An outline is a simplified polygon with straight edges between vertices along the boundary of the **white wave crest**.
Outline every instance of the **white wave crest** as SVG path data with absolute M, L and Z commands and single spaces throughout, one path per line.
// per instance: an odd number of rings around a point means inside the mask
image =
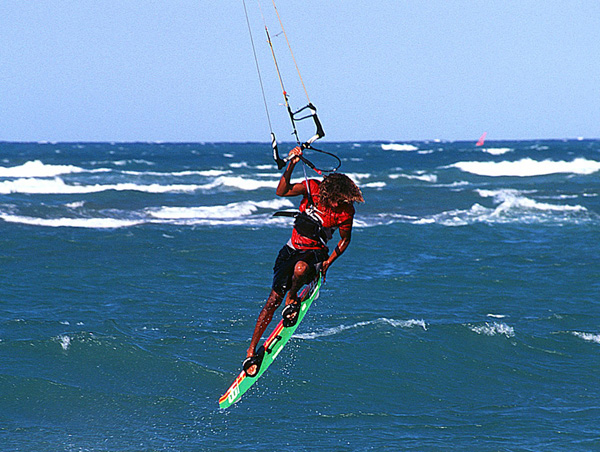
M 497 177 L 507 176 L 526 177 L 565 173 L 588 175 L 600 171 L 600 162 L 583 158 L 578 158 L 571 161 L 554 161 L 550 160 L 538 161 L 528 158 L 517 161 L 487 162 L 470 161 L 458 162 L 449 166 L 458 168 L 465 172 L 482 176 Z
M 180 177 L 193 176 L 216 177 L 232 173 L 230 170 L 188 170 L 176 172 L 164 172 L 144 171 L 140 171 L 124 170 L 119 173 L 130 175 L 143 176 L 161 176 Z
M 125 227 L 129 227 L 141 224 L 145 222 L 144 220 L 130 220 L 110 218 L 61 218 L 49 219 L 12 215 L 0 213 L 0 219 L 7 222 L 24 224 L 36 226 L 55 227 L 71 227 L 78 228 L 101 229 L 113 229 Z
M 0 182 L 0 194 L 20 193 L 31 194 L 72 194 L 95 193 L 111 190 L 122 191 L 137 191 L 151 193 L 186 192 L 192 192 L 198 190 L 211 190 L 222 187 L 249 191 L 264 188 L 276 188 L 279 181 L 265 181 L 228 176 L 219 176 L 212 182 L 205 184 L 172 184 L 168 185 L 154 184 L 143 185 L 143 184 L 130 183 L 83 185 L 73 185 L 67 184 L 60 178 L 56 177 L 52 179 L 24 178 Z
M 513 151 L 513 149 L 509 148 L 482 148 L 481 151 L 492 155 L 502 155 Z
M 336 327 L 328 328 L 315 332 L 298 334 L 294 334 L 294 337 L 302 339 L 314 339 L 322 337 L 332 336 L 348 330 L 375 325 L 389 325 L 395 328 L 399 327 L 402 328 L 411 328 L 417 326 L 421 327 L 425 330 L 427 330 L 426 323 L 422 320 L 417 320 L 413 319 L 404 321 L 385 318 L 379 318 L 375 320 L 356 323 L 352 325 L 341 325 Z
M 225 205 L 190 207 L 163 207 L 159 209 L 152 209 L 147 212 L 153 217 L 164 219 L 220 219 L 237 218 L 251 215 L 259 209 L 280 209 L 286 207 L 294 207 L 293 203 L 286 199 L 276 199 L 269 201 L 264 201 L 260 202 L 248 201 L 232 203 Z
M 38 160 L 29 161 L 20 166 L 10 167 L 0 167 L 0 177 L 5 178 L 34 178 L 53 177 L 64 174 L 79 173 L 89 171 L 79 167 L 71 165 L 55 165 L 45 164 Z
M 492 325 L 486 322 L 484 325 L 478 326 L 469 326 L 470 330 L 478 334 L 483 335 L 492 336 L 499 335 L 503 335 L 510 338 L 515 336 L 514 329 L 515 328 L 511 327 L 504 323 L 500 323 L 494 322 Z
M 200 186 L 201 189 L 207 190 L 222 187 L 234 188 L 246 191 L 250 191 L 265 188 L 276 188 L 279 182 L 278 180 L 272 181 L 249 179 L 239 176 L 221 176 L 211 183 Z
M 67 335 L 62 335 L 58 337 L 58 339 L 62 349 L 65 351 L 67 351 L 68 350 L 71 343 L 71 338 Z
M 99 184 L 91 185 L 72 185 L 66 184 L 61 178 L 48 179 L 26 178 L 9 181 L 0 182 L 0 194 L 20 193 L 31 194 L 73 194 L 96 193 L 109 190 L 124 191 L 138 191 L 150 193 L 189 192 L 204 188 L 204 185 L 187 185 L 181 184 L 165 185 L 155 184 L 143 185 L 132 183 L 124 183 L 104 185 Z
M 582 332 L 572 332 L 573 335 L 582 339 L 589 342 L 593 342 L 595 343 L 600 344 L 600 334 L 594 334 Z
M 370 178 L 372 174 L 368 173 L 345 173 L 346 175 L 347 176 L 354 181 Z
M 384 182 L 370 182 L 372 183 L 367 183 L 363 185 L 361 185 L 361 187 L 366 188 L 384 188 L 387 184 Z
M 428 174 L 422 173 L 424 174 L 417 174 L 413 175 L 405 174 L 391 174 L 388 176 L 390 179 L 394 179 L 403 178 L 411 180 L 416 180 L 433 183 L 436 183 L 438 179 L 437 175 L 433 174 Z
M 512 189 L 492 190 L 485 190 L 479 189 L 475 191 L 482 197 L 492 197 L 498 205 L 492 208 L 485 207 L 477 203 L 466 210 L 452 210 L 417 220 L 414 224 L 440 224 L 446 226 L 462 226 L 477 223 L 523 223 L 528 224 L 585 220 L 593 217 L 584 206 L 578 205 L 544 203 L 524 196 L 524 192 Z
M 477 189 L 476 192 L 483 197 L 491 197 L 501 204 L 494 210 L 494 215 L 498 215 L 511 209 L 517 208 L 533 210 L 564 212 L 569 212 L 588 211 L 585 207 L 578 205 L 560 205 L 538 202 L 532 199 L 522 196 L 523 192 L 512 189 L 490 190 Z
M 415 146 L 410 144 L 403 144 L 391 143 L 389 144 L 381 144 L 381 148 L 384 150 L 399 151 L 415 151 L 419 148 Z

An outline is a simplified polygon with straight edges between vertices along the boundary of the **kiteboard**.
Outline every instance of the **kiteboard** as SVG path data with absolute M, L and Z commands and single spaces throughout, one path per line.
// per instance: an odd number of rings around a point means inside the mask
M 255 377 L 248 377 L 243 369 L 231 386 L 219 400 L 219 405 L 221 409 L 225 409 L 237 402 L 262 375 L 269 367 L 277 357 L 292 336 L 305 315 L 312 302 L 318 298 L 321 285 L 322 285 L 322 275 L 320 274 L 300 292 L 299 297 L 301 304 L 297 322 L 292 326 L 285 328 L 283 318 L 278 324 L 271 334 L 257 351 L 257 355 L 262 356 L 262 362 L 259 371 Z

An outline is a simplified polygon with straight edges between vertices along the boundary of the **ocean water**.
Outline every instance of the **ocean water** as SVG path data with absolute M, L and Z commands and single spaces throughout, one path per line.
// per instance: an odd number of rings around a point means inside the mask
M 545 141 L 489 142 L 479 148 L 472 142 L 324 143 L 323 147 L 344 159 L 341 170 L 353 177 L 362 189 L 367 203 L 359 205 L 350 249 L 331 267 L 325 287 L 281 356 L 241 401 L 226 411 L 218 409 L 218 401 L 240 369 L 258 313 L 268 295 L 274 258 L 291 233 L 290 219 L 271 217 L 276 210 L 294 208 L 298 200 L 274 196 L 278 175 L 267 144 L 203 143 L 0 143 L 0 451 L 449 451 L 600 451 L 600 140 Z M 296 181 L 304 176 L 297 166 Z

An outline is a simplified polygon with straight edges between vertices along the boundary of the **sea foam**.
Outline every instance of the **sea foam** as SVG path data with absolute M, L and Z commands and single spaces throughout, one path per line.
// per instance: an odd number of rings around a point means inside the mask
M 61 178 L 56 177 L 52 179 L 32 178 L 24 178 L 0 182 L 0 194 L 20 193 L 31 194 L 73 194 L 96 193 L 109 190 L 122 191 L 136 191 L 150 193 L 191 192 L 198 190 L 213 190 L 219 188 L 226 188 L 250 191 L 265 188 L 276 188 L 279 181 L 269 181 L 250 179 L 239 176 L 219 176 L 214 181 L 204 184 L 145 184 L 128 183 L 83 185 L 73 185 L 65 183 Z
M 474 191 L 484 198 L 491 197 L 498 205 L 494 207 L 485 207 L 478 203 L 473 204 L 469 209 L 457 209 L 414 220 L 413 224 L 440 224 L 446 226 L 462 226 L 477 223 L 519 223 L 528 224 L 588 220 L 593 217 L 585 206 L 565 204 L 553 204 L 537 201 L 529 197 L 525 196 L 526 192 L 513 189 L 487 190 L 478 189 Z
M 6 222 L 49 227 L 69 227 L 95 229 L 113 229 L 138 225 L 144 223 L 144 220 L 130 220 L 110 218 L 60 218 L 48 219 L 14 215 L 0 213 L 0 218 Z
M 582 332 L 572 332 L 573 335 L 582 339 L 589 342 L 593 342 L 595 343 L 600 344 L 600 334 L 594 334 Z
M 402 328 L 412 328 L 417 326 L 427 330 L 426 323 L 422 320 L 411 319 L 409 320 L 397 320 L 385 318 L 379 318 L 375 320 L 360 322 L 350 325 L 342 325 L 324 329 L 319 331 L 299 334 L 295 334 L 294 337 L 302 339 L 313 339 L 336 335 L 345 331 L 368 326 L 379 325 L 389 325 L 395 328 L 399 327 Z
M 502 155 L 513 151 L 513 149 L 509 148 L 481 148 L 481 151 L 492 155 Z
M 194 185 L 176 184 L 170 185 L 152 184 L 146 185 L 131 183 L 83 185 L 73 185 L 67 184 L 60 178 L 57 177 L 52 179 L 26 178 L 0 182 L 0 194 L 20 193 L 29 194 L 75 194 L 96 193 L 109 190 L 122 191 L 137 191 L 151 193 L 186 192 L 190 192 L 207 187 L 204 185 Z M 212 188 L 212 183 L 207 185 Z
M 33 161 L 29 161 L 20 166 L 8 167 L 0 167 L 0 177 L 5 178 L 33 178 L 54 177 L 59 175 L 84 172 L 89 171 L 79 167 L 71 165 L 53 165 L 45 164 L 39 160 L 35 160 Z
M 495 322 L 491 324 L 486 322 L 484 325 L 478 326 L 469 326 L 470 330 L 478 334 L 483 335 L 492 336 L 499 335 L 503 335 L 510 338 L 515 336 L 514 329 L 515 328 L 511 327 L 504 323 L 499 323 Z
M 381 148 L 384 150 L 399 151 L 417 151 L 418 147 L 415 146 L 410 144 L 403 144 L 392 143 L 388 144 L 381 144 Z
M 294 207 L 293 203 L 287 199 L 273 199 L 275 200 L 258 202 L 250 201 L 236 202 L 225 205 L 190 207 L 163 207 L 159 209 L 149 209 L 148 213 L 153 217 L 164 219 L 222 219 L 237 218 L 251 215 L 260 209 L 279 209 L 283 208 Z
M 523 192 L 513 189 L 491 190 L 477 189 L 476 192 L 483 197 L 491 197 L 500 204 L 494 211 L 493 215 L 498 215 L 509 210 L 517 208 L 532 210 L 563 212 L 579 212 L 588 210 L 584 207 L 579 205 L 559 205 L 539 202 L 523 196 Z
M 515 161 L 489 162 L 470 161 L 458 162 L 449 166 L 458 168 L 462 171 L 482 176 L 497 177 L 509 176 L 520 177 L 528 177 L 555 174 L 564 173 L 587 175 L 600 171 L 600 162 L 583 158 L 578 158 L 571 161 L 554 161 L 550 160 L 538 161 L 528 158 Z

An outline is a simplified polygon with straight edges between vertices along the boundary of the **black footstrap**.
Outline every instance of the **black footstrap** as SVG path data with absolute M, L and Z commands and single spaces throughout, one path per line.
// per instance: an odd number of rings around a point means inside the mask
M 298 302 L 287 305 L 282 311 L 283 323 L 283 327 L 290 327 L 294 326 L 297 322 L 299 317 L 300 308 L 301 304 Z
M 257 376 L 258 372 L 259 373 L 263 355 L 259 355 L 255 355 L 251 357 L 246 358 L 243 362 L 243 369 L 247 376 L 252 378 Z M 248 371 L 250 367 L 254 366 L 255 364 L 256 366 L 256 372 L 251 374 Z

